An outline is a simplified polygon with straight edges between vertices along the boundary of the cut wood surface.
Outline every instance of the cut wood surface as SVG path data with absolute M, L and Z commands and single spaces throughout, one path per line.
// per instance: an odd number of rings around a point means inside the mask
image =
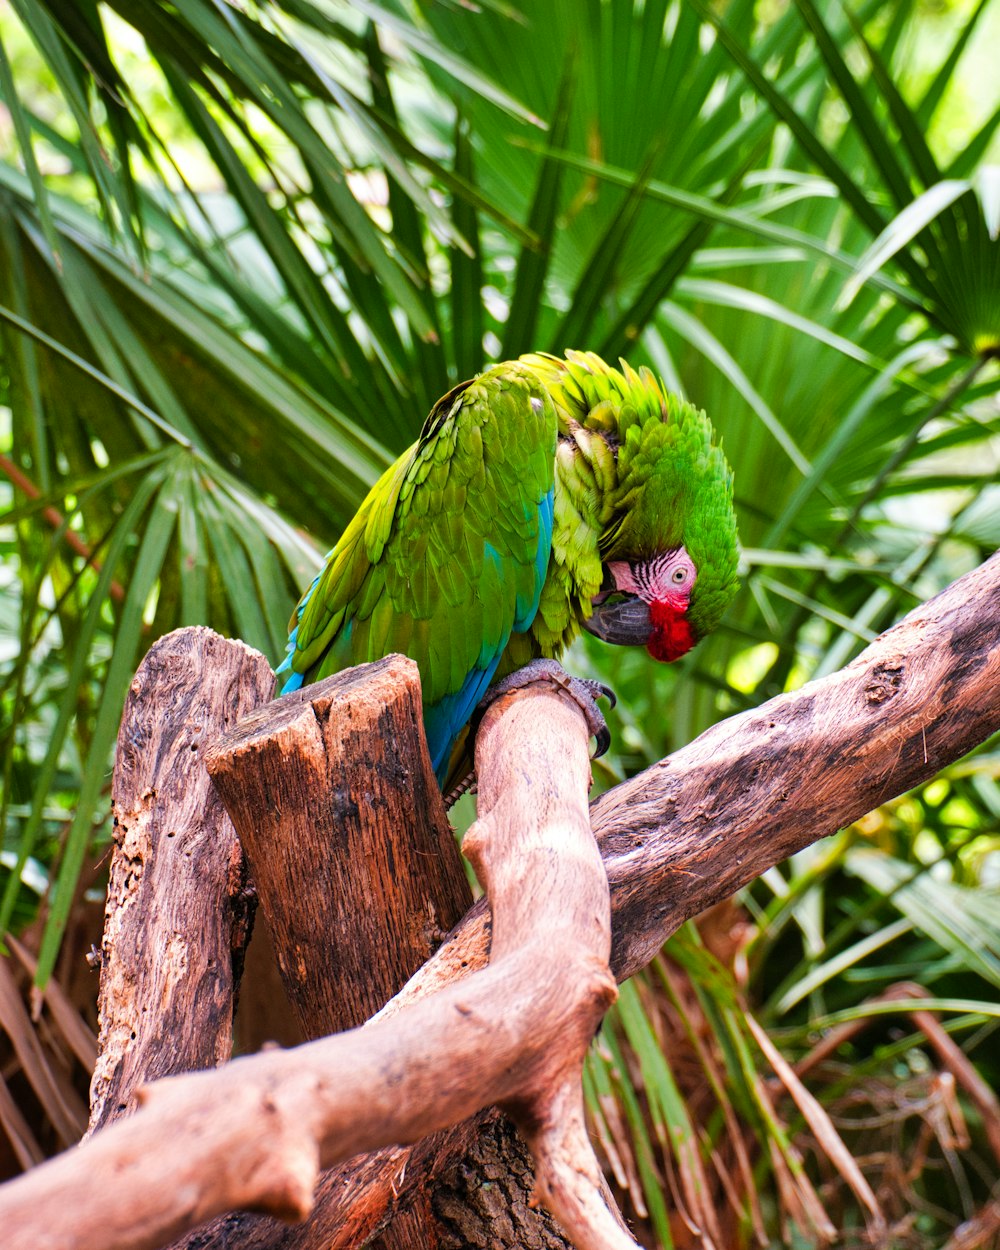
M 381 1016 L 365 1027 L 285 1052 L 271 1052 L 234 1062 L 215 1072 L 170 1078 L 148 1087 L 141 1112 L 95 1135 L 83 1149 L 53 1160 L 0 1189 L 0 1219 L 14 1247 L 156 1246 L 222 1209 L 253 1206 L 298 1219 L 310 1209 L 317 1168 L 379 1145 L 412 1141 L 493 1101 L 514 1106 L 525 1089 L 532 1090 L 551 1035 L 531 1043 L 539 1004 L 526 998 L 496 1027 L 490 1004 L 506 1000 L 503 965 L 468 974 L 484 960 L 488 933 L 481 916 L 472 915 Z M 615 930 L 611 961 L 619 977 L 634 972 L 686 918 L 745 884 L 766 868 L 930 776 L 1000 729 L 1000 557 L 992 558 L 886 633 L 844 670 L 715 727 L 673 757 L 599 799 L 591 811 L 610 879 Z M 531 778 L 539 749 L 526 743 L 517 771 Z M 364 1199 L 363 1188 L 343 1187 L 344 1213 Z M 464 977 L 441 988 L 441 968 Z M 103 1190 L 112 1183 L 116 1202 L 108 1204 Z M 438 992 L 420 998 L 428 984 Z
M 113 788 L 114 837 L 101 959 L 99 1051 L 91 1086 L 91 1131 L 125 1114 L 136 1085 L 176 1072 L 215 1066 L 229 1059 L 232 1050 L 234 985 L 252 921 L 252 907 L 239 840 L 201 762 L 205 747 L 273 693 L 273 673 L 264 657 L 241 642 L 225 640 L 209 629 L 193 628 L 168 634 L 153 644 L 133 679 L 120 726 Z

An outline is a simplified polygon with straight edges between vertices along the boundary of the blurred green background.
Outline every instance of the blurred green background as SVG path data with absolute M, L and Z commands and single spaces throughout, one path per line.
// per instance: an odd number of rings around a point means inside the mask
M 600 786 L 636 772 L 718 719 L 844 665 L 873 636 L 1000 545 L 1000 74 L 1000 2 L 829 0 L 564 0 L 449 2 L 11 0 L 0 9 L 0 737 L 0 931 L 22 936 L 0 962 L 3 1170 L 13 1171 L 72 1141 L 83 1107 L 97 984 L 82 956 L 99 931 L 109 829 L 110 760 L 125 690 L 147 646 L 175 626 L 205 623 L 280 658 L 292 603 L 381 469 L 414 438 L 433 400 L 488 362 L 531 349 L 584 348 L 650 365 L 713 417 L 734 468 L 745 568 L 743 590 L 720 631 L 677 666 L 582 643 L 567 664 L 611 683 L 620 697 Z M 674 937 L 649 971 L 628 985 L 595 1045 L 586 1077 L 594 1132 L 625 1210 L 648 1246 L 987 1246 L 1000 1230 L 1000 1112 L 984 1093 L 999 1088 L 1000 755 L 990 743 L 933 781 L 796 857 Z M 898 997 L 933 1005 L 931 1025 Z M 24 1057 L 35 1045 L 52 1087 Z M 44 1008 L 25 978 L 49 985 Z

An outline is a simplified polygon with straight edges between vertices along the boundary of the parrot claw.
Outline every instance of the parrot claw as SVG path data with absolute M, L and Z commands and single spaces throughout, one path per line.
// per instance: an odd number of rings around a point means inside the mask
M 612 689 L 600 681 L 573 677 L 556 660 L 539 658 L 503 678 L 490 688 L 479 704 L 477 711 L 479 716 L 500 696 L 525 687 L 540 680 L 547 681 L 566 691 L 583 712 L 590 733 L 596 741 L 593 758 L 598 758 L 607 752 L 612 739 L 604 717 L 597 705 L 597 699 L 606 698 L 612 708 L 616 705 L 616 697 Z

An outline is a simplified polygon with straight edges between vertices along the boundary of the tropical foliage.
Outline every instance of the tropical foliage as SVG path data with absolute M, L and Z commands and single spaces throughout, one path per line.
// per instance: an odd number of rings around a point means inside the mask
M 620 703 L 602 785 L 655 759 L 717 718 L 843 665 L 874 634 L 992 550 L 1000 539 L 1000 237 L 999 100 L 985 51 L 1000 38 L 997 5 L 675 0 L 492 0 L 479 6 L 398 0 L 12 1 L 0 15 L 0 359 L 0 480 L 6 479 L 0 624 L 3 769 L 1 931 L 32 929 L 39 984 L 50 984 L 39 1033 L 57 1094 L 27 1077 L 55 1130 L 17 1153 L 22 1165 L 74 1133 L 67 1074 L 91 1053 L 58 994 L 80 949 L 78 923 L 107 841 L 109 763 L 124 693 L 145 647 L 173 626 L 205 622 L 279 657 L 292 600 L 386 461 L 412 439 L 436 396 L 489 361 L 534 348 L 584 347 L 650 364 L 713 415 L 735 469 L 747 577 L 723 630 L 674 671 L 589 646 L 574 658 L 616 686 Z M 1000 1116 L 969 1076 L 1000 1088 L 995 1005 L 1000 973 L 997 756 L 989 749 L 764 878 L 742 899 L 687 928 L 621 997 L 587 1072 L 595 1128 L 616 1184 L 653 1245 L 866 1244 L 941 1246 L 963 1221 L 995 1218 Z M 8 988 L 5 1030 L 29 1052 L 30 1023 Z M 33 1130 L 6 1109 L 0 1123 L 23 1143 Z

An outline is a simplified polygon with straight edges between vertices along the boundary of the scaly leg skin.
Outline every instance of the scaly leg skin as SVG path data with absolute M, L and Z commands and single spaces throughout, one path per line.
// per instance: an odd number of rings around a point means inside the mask
M 611 707 L 615 707 L 616 697 L 611 689 L 599 681 L 572 677 L 556 660 L 539 658 L 503 678 L 490 688 L 477 707 L 474 722 L 475 727 L 485 710 L 501 696 L 539 681 L 548 681 L 562 689 L 577 703 L 584 715 L 591 735 L 597 740 L 593 758 L 598 758 L 609 749 L 611 738 L 604 717 L 596 703 L 597 698 L 607 698 Z
M 611 707 L 616 705 L 616 696 L 610 688 L 598 681 L 572 677 L 557 661 L 539 658 L 503 678 L 490 688 L 475 710 L 469 727 L 470 743 L 474 738 L 483 713 L 499 696 L 541 680 L 549 681 L 563 689 L 571 696 L 584 713 L 590 733 L 596 740 L 594 758 L 598 758 L 606 752 L 610 744 L 610 734 L 603 716 L 596 704 L 597 698 L 607 698 Z M 465 793 L 476 794 L 477 787 L 474 769 L 470 768 L 468 772 L 457 780 L 444 795 L 445 809 L 450 810 Z M 467 749 L 471 757 L 471 744 Z

